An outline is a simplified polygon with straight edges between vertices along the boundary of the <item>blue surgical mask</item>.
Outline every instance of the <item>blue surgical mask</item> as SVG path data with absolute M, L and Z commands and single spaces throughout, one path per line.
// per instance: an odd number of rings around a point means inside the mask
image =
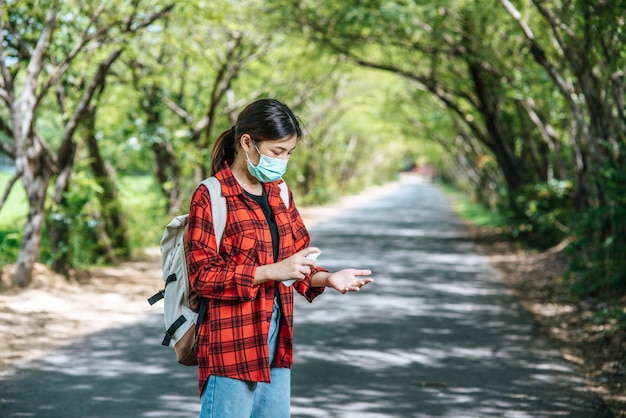
M 262 182 L 272 182 L 281 178 L 286 172 L 288 160 L 286 159 L 271 158 L 261 153 L 254 143 L 255 147 L 259 153 L 260 157 L 259 163 L 255 166 L 250 162 L 247 152 L 246 153 L 248 172 Z

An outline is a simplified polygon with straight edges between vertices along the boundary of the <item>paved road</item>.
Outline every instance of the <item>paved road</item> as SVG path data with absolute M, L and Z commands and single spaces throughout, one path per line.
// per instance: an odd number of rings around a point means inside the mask
M 600 400 L 590 392 L 508 290 L 452 212 L 444 195 L 431 184 L 405 180 L 400 187 L 375 199 L 367 205 L 320 224 L 312 230 L 313 244 L 324 250 L 317 262 L 330 268 L 365 267 L 373 269 L 377 281 L 358 294 L 344 295 L 328 292 L 310 305 L 300 299 L 296 305 L 296 363 L 293 373 L 292 417 L 296 418 L 483 417 L 612 417 Z M 197 417 L 198 405 L 195 369 L 174 364 L 170 350 L 160 347 L 161 317 L 149 316 L 130 328 L 106 330 L 0 376 L 0 417 Z

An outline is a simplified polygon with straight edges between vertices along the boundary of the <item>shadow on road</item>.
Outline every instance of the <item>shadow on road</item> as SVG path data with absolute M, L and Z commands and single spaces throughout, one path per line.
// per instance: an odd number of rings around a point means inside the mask
M 197 368 L 177 365 L 172 348 L 161 346 L 162 316 L 153 315 L 121 328 L 110 329 L 90 336 L 74 344 L 55 350 L 45 357 L 9 370 L 0 377 L 0 417 L 57 417 L 62 418 L 112 417 L 197 417 L 199 410 L 197 391 Z

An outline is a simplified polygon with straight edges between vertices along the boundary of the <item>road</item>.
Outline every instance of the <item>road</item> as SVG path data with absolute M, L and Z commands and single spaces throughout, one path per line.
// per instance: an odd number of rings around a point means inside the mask
M 448 200 L 436 186 L 406 177 L 400 185 L 359 207 L 316 225 L 311 231 L 312 243 L 323 251 L 317 263 L 333 270 L 350 267 L 373 269 L 375 281 L 360 292 L 343 296 L 330 290 L 310 304 L 297 297 L 295 335 L 295 363 L 292 378 L 292 414 L 293 418 L 498 417 L 554 417 L 607 418 L 612 416 L 599 398 L 588 390 L 580 376 L 561 358 L 557 349 L 517 301 L 452 211 Z M 155 315 L 142 318 L 131 326 L 103 331 L 55 351 L 45 357 L 0 374 L 0 417 L 197 417 L 198 407 L 196 369 L 176 365 L 171 350 L 160 346 L 162 319 Z

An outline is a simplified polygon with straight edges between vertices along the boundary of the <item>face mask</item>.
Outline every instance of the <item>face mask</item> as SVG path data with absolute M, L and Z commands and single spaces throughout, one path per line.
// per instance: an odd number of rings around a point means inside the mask
M 261 153 L 255 145 L 254 145 L 260 155 L 259 163 L 255 166 L 251 163 L 246 152 L 248 172 L 262 182 L 272 182 L 281 178 L 284 174 L 286 172 L 288 160 L 269 157 Z

